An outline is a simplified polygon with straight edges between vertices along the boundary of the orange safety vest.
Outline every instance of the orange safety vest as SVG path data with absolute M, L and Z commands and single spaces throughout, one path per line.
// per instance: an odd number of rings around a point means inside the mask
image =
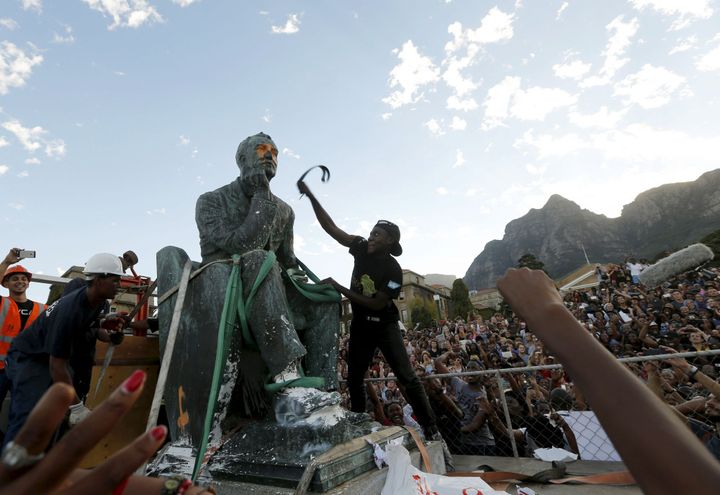
M 16 302 L 9 297 L 0 297 L 0 370 L 4 369 L 6 356 L 12 341 L 20 332 L 21 321 L 19 308 Z M 33 302 L 33 307 L 26 323 L 25 328 L 29 327 L 32 322 L 48 307 L 44 304 Z

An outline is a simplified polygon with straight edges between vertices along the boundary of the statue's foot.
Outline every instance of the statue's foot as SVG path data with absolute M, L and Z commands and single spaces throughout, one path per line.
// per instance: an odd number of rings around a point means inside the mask
M 325 392 L 311 388 L 297 387 L 295 388 L 287 388 L 277 394 L 275 398 L 275 413 L 277 422 L 282 425 L 288 425 L 309 418 L 313 413 L 322 409 L 340 405 L 341 397 L 338 392 Z

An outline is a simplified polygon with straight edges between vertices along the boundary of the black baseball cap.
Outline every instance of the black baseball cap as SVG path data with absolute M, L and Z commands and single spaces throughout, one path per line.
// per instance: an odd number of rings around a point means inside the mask
M 389 221 L 385 220 L 378 220 L 375 226 L 381 228 L 389 234 L 395 239 L 395 243 L 393 245 L 390 250 L 390 254 L 394 256 L 400 256 L 403 251 L 401 246 L 399 242 L 401 237 L 399 227 L 395 224 Z

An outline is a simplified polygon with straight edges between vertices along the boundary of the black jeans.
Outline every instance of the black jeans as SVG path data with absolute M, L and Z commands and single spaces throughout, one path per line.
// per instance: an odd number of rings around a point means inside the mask
M 356 317 L 352 322 L 349 341 L 348 362 L 348 385 L 351 401 L 351 411 L 356 412 L 366 412 L 366 392 L 364 382 L 365 374 L 372 360 L 375 350 L 379 348 L 394 373 L 398 383 L 403 386 L 406 398 L 412 407 L 420 425 L 427 431 L 435 429 L 436 425 L 436 419 L 424 389 L 413 369 L 403 343 L 401 333 L 397 322 L 372 322 Z

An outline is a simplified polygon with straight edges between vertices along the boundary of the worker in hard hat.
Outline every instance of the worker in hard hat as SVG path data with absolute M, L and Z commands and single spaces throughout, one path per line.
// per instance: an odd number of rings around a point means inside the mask
M 6 362 L 6 373 L 12 384 L 12 391 L 8 429 L 4 441 L 4 445 L 11 441 L 25 422 L 30 412 L 45 392 L 53 383 L 60 382 L 73 386 L 73 374 L 87 372 L 82 366 L 93 366 L 96 340 L 119 343 L 124 323 L 122 316 L 110 314 L 99 319 L 106 300 L 114 298 L 120 286 L 120 279 L 124 272 L 120 259 L 113 254 L 101 253 L 93 256 L 87 262 L 83 272 L 89 280 L 88 285 L 61 298 L 48 307 L 33 324 L 14 339 L 9 350 Z M 70 407 L 69 424 L 73 426 L 83 420 L 90 412 L 81 399 L 88 391 L 76 390 L 76 395 L 73 403 Z
M 21 265 L 17 264 L 20 260 L 18 248 L 12 248 L 0 264 L 1 284 L 10 291 L 8 296 L 0 296 L 0 408 L 10 388 L 10 382 L 5 373 L 5 361 L 7 353 L 13 338 L 32 323 L 46 307 L 45 304 L 29 300 L 26 293 L 32 277 L 32 273 Z

